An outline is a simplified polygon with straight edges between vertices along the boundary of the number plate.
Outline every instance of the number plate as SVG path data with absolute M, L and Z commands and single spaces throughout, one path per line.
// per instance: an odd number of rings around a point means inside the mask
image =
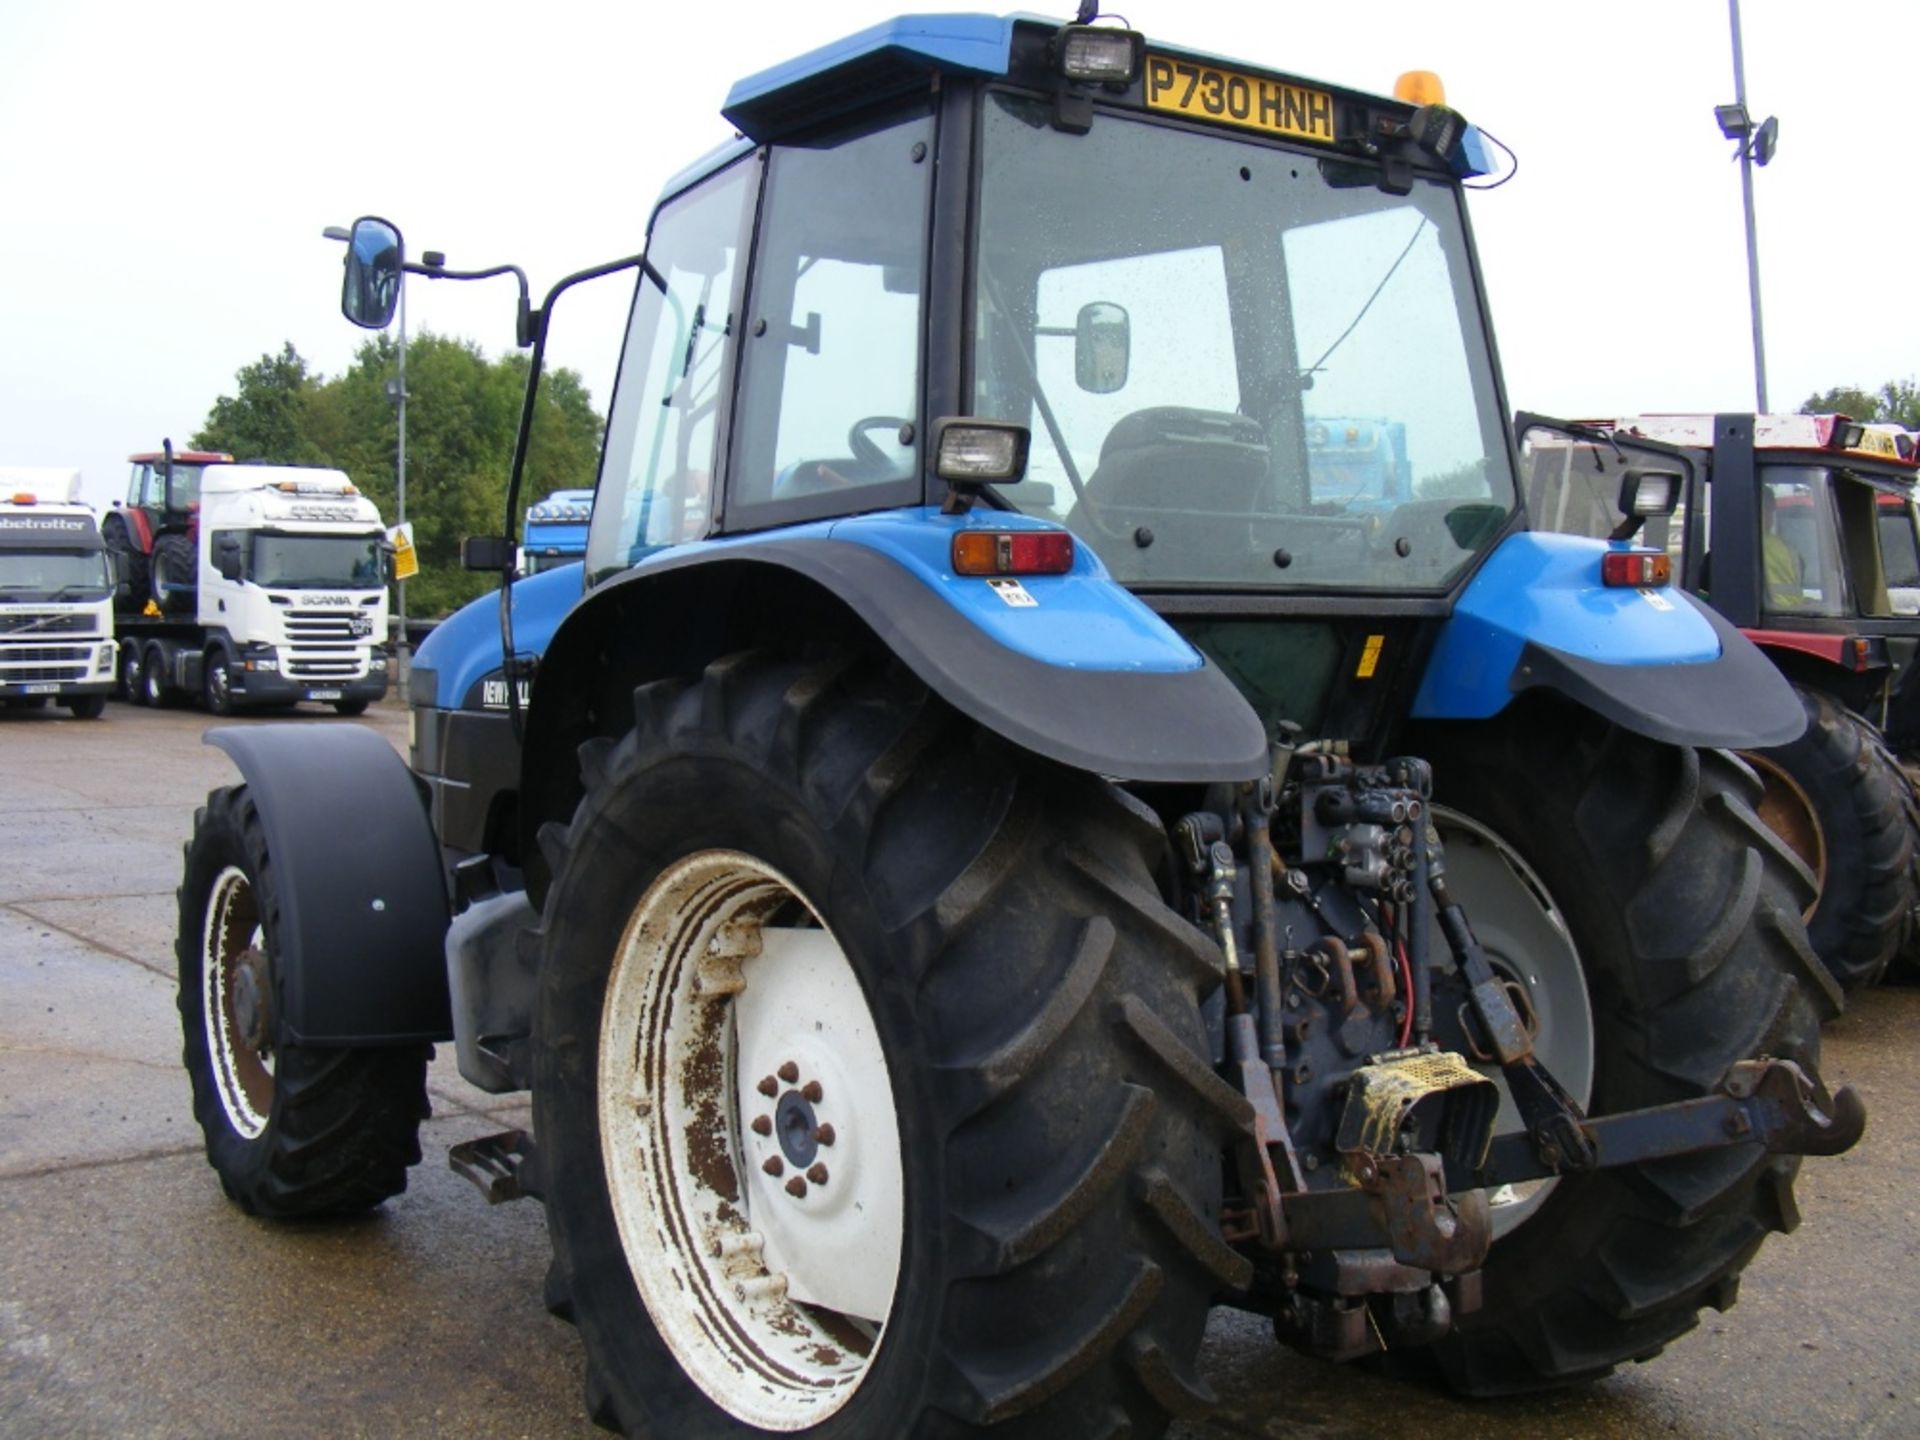
M 1329 93 L 1285 82 L 1226 70 L 1185 59 L 1150 54 L 1146 62 L 1145 96 L 1149 108 L 1192 118 L 1230 124 L 1271 134 L 1331 143 L 1335 140 L 1332 97 Z
M 339 689 L 314 689 L 307 692 L 307 698 L 314 701 L 335 701 L 342 698 L 343 692 Z
M 57 682 L 35 682 L 23 684 L 20 688 L 21 692 L 28 695 L 48 695 L 57 694 L 60 688 Z

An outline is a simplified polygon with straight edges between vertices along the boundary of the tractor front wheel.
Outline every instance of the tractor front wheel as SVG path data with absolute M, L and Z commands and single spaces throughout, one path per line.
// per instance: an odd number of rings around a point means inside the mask
M 542 833 L 556 876 L 545 900 L 533 1091 L 554 1257 L 548 1303 L 579 1327 L 588 1352 L 587 1404 L 600 1423 L 632 1434 L 902 1436 L 995 1430 L 1015 1436 L 1152 1434 L 1210 1398 L 1192 1370 L 1212 1294 L 1248 1282 L 1248 1265 L 1218 1238 L 1222 1148 L 1246 1107 L 1210 1070 L 1197 1001 L 1218 977 L 1218 952 L 1165 906 L 1152 876 L 1164 833 L 1156 819 L 1097 778 L 1059 772 L 979 731 L 883 659 L 788 661 L 755 652 L 714 662 L 698 682 L 660 681 L 636 690 L 634 729 L 581 747 L 585 796 L 569 825 Z
M 347 1214 L 365 1210 L 406 1189 L 407 1167 L 419 1161 L 418 1126 L 428 1113 L 425 1045 L 355 1049 L 298 1046 L 283 1042 L 278 1013 L 281 991 L 274 968 L 282 917 L 277 881 L 255 805 L 245 786 L 214 790 L 196 817 L 178 897 L 179 1010 L 195 1117 L 203 1132 L 207 1157 L 228 1196 L 249 1213 L 275 1219 Z

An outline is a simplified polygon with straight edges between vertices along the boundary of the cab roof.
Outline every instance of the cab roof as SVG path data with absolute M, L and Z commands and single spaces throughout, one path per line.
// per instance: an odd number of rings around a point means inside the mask
M 234 464 L 234 457 L 227 453 L 174 450 L 171 457 L 175 464 Z M 165 452 L 142 452 L 129 456 L 130 463 L 163 464 L 167 458 Z
M 1835 452 L 1855 458 L 1886 461 L 1908 468 L 1920 468 L 1912 436 L 1893 427 L 1856 422 L 1844 414 L 1758 414 L 1753 416 L 1754 449 L 1761 451 L 1814 451 Z M 1708 414 L 1649 414 L 1580 423 L 1681 447 L 1711 449 L 1714 443 L 1716 416 Z

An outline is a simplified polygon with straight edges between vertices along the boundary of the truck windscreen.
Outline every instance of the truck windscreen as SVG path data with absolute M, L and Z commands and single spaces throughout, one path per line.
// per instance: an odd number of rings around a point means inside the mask
M 54 598 L 95 599 L 105 595 L 110 588 L 104 553 L 97 549 L 84 551 L 33 548 L 0 553 L 0 604 Z
M 1117 578 L 1132 584 L 1392 590 L 1442 589 L 1492 539 L 1515 504 L 1512 466 L 1456 187 L 1416 175 L 1407 195 L 1387 193 L 1375 165 L 1103 112 L 1084 136 L 1055 129 L 1044 101 L 995 93 L 986 106 L 977 289 L 974 413 L 1031 426 L 1029 478 L 1000 492 L 1022 510 L 1062 520 L 1094 547 Z
M 379 585 L 383 580 L 379 535 L 301 535 L 261 532 L 254 535 L 246 578 L 261 586 L 295 588 Z

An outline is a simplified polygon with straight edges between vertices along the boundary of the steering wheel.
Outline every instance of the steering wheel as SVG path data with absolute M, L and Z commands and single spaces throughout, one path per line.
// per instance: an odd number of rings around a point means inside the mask
M 875 415 L 858 420 L 851 427 L 848 436 L 850 452 L 859 466 L 881 475 L 890 474 L 898 468 L 898 457 L 890 457 L 865 432 L 885 427 L 897 432 L 911 422 L 902 418 L 883 415 Z

